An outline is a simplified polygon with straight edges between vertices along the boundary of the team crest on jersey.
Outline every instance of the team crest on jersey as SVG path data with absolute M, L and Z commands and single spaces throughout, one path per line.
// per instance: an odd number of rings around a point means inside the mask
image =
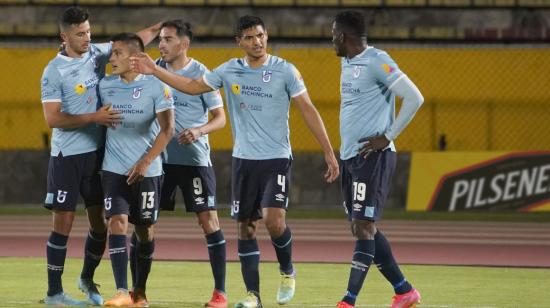
M 84 85 L 80 83 L 81 84 L 77 84 L 74 89 L 75 93 L 79 95 L 83 95 L 86 91 L 87 90 L 85 86 L 86 85 Z
M 354 78 L 358 78 L 360 75 L 361 71 L 361 67 L 359 66 L 354 66 L 353 75 Z
M 141 95 L 141 93 L 143 89 L 144 88 L 138 87 L 134 88 L 133 89 L 133 93 L 132 98 L 135 99 L 139 99 Z
M 272 75 L 272 71 L 268 71 L 264 70 L 262 73 L 262 80 L 265 84 L 266 83 L 270 82 Z
M 231 89 L 233 93 L 233 94 L 238 95 L 240 95 L 241 91 L 241 86 L 238 84 L 232 84 Z

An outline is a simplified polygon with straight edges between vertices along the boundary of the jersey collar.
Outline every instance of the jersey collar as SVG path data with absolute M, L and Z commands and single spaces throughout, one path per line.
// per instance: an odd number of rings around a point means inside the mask
M 365 54 L 371 49 L 374 47 L 370 46 L 367 46 L 362 52 L 356 55 L 352 58 L 346 58 L 346 59 L 348 62 L 354 60 L 352 59 L 360 58 Z
M 263 66 L 267 66 L 271 57 L 271 56 L 272 55 L 268 54 L 265 61 L 262 65 Z M 243 57 L 243 63 L 245 67 L 249 67 L 249 65 L 246 59 L 246 57 Z

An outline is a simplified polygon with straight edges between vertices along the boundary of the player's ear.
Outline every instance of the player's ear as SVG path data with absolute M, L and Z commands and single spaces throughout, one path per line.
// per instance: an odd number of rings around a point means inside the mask
M 67 42 L 67 38 L 68 38 L 67 34 L 64 32 L 60 32 L 60 38 L 61 38 L 63 42 Z
M 238 46 L 241 47 L 242 47 L 241 44 L 241 40 L 239 36 L 235 36 L 235 40 Z
M 184 49 L 188 49 L 190 45 L 190 40 L 187 38 L 183 38 L 181 42 L 183 50 Z

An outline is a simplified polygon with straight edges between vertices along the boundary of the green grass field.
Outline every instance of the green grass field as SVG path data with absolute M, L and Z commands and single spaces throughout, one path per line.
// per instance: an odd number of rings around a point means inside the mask
M 498 268 L 446 266 L 402 266 L 407 277 L 422 292 L 423 302 L 417 307 L 466 308 L 515 307 L 522 308 L 539 308 L 550 307 L 550 297 L 548 291 L 550 284 L 550 269 Z M 213 284 L 209 264 L 205 262 L 163 262 L 154 262 L 148 285 L 148 296 L 153 307 L 201 307 L 210 295 Z M 41 258 L 0 258 L 0 307 L 44 307 L 37 302 L 43 297 L 46 291 L 46 271 L 45 260 Z M 349 266 L 345 264 L 323 264 L 299 263 L 295 265 L 298 273 L 296 298 L 286 307 L 334 307 L 336 302 L 341 298 L 346 286 Z M 357 302 L 357 307 L 388 307 L 393 293 L 389 285 L 374 266 L 369 273 L 367 280 Z M 275 302 L 275 293 L 278 282 L 277 263 L 262 263 L 260 267 L 261 273 L 261 288 L 264 307 L 279 307 Z M 228 263 L 227 291 L 231 303 L 244 295 L 244 288 L 238 263 Z M 64 280 L 65 291 L 74 297 L 83 299 L 83 295 L 76 289 L 75 283 L 79 273 L 82 261 L 78 259 L 68 259 L 65 267 Z M 114 295 L 114 285 L 109 260 L 103 260 L 96 274 L 96 281 L 102 285 L 100 289 L 106 297 Z

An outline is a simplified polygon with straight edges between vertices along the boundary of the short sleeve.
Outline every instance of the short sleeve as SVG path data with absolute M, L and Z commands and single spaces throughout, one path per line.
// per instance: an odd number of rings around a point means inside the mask
M 293 64 L 287 63 L 285 72 L 286 90 L 290 97 L 295 97 L 300 95 L 307 90 L 304 83 L 303 78 L 300 73 L 297 69 Z
M 394 83 L 401 78 L 404 74 L 399 68 L 393 59 L 385 52 L 382 52 L 377 55 L 369 66 L 369 70 L 373 73 L 377 81 L 381 82 L 389 88 L 391 88 Z
M 219 66 L 211 72 L 207 72 L 203 75 L 203 79 L 204 83 L 214 90 L 217 90 L 223 87 L 223 73 L 225 69 L 226 65 L 226 63 L 223 64 Z
M 106 56 L 110 56 L 112 49 L 112 43 L 111 42 L 107 43 L 93 44 L 97 49 L 99 53 Z
M 62 91 L 61 76 L 56 68 L 52 65 L 48 65 L 45 69 L 42 76 L 41 81 L 41 97 L 42 103 L 57 102 L 61 102 L 62 95 Z
M 203 94 L 202 93 L 202 98 L 208 110 L 217 109 L 215 108 L 223 107 L 223 101 L 220 93 L 219 90 L 214 90 L 216 91 L 207 92 Z
M 171 109 L 174 109 L 174 104 L 172 92 L 170 88 L 170 87 L 159 81 L 159 90 L 155 98 L 155 112 L 158 113 Z

